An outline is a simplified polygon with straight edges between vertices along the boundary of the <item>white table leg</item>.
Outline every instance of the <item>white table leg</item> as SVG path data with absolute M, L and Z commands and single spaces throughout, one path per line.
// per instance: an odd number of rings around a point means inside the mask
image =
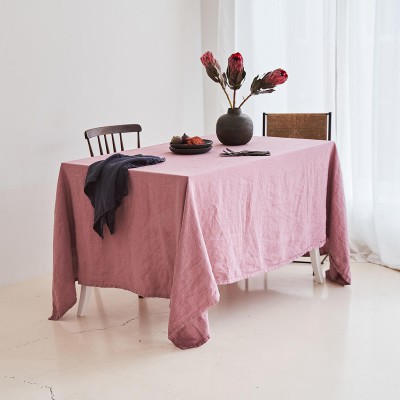
M 84 315 L 84 312 L 86 308 L 89 303 L 92 290 L 92 287 L 81 285 L 81 288 L 79 302 L 78 307 L 77 316 L 81 316 Z
M 320 260 L 320 253 L 318 248 L 317 248 L 310 251 L 310 255 L 312 267 L 314 272 L 314 278 L 317 283 L 322 284 L 324 283 L 324 278 Z

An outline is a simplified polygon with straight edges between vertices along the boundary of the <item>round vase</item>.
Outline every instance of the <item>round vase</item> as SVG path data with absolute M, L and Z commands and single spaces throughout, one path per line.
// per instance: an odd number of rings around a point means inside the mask
M 216 128 L 216 132 L 218 139 L 222 144 L 232 146 L 243 145 L 249 142 L 253 135 L 253 123 L 251 119 L 248 115 L 242 113 L 242 110 L 239 108 L 229 108 L 227 114 L 222 115 L 217 121 Z

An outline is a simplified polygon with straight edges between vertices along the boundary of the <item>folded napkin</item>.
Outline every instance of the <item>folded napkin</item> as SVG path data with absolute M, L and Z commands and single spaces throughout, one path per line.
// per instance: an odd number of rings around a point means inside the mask
M 90 165 L 86 177 L 84 191 L 89 198 L 94 208 L 94 221 L 93 228 L 101 238 L 104 238 L 103 231 L 104 223 L 108 226 L 111 234 L 114 234 L 115 216 L 115 211 L 121 204 L 123 196 L 128 195 L 128 169 L 133 168 L 156 164 L 165 161 L 165 158 L 148 155 L 141 155 L 129 156 L 117 153 L 104 160 L 96 162 Z
M 228 148 L 225 149 L 227 150 L 223 150 L 223 153 L 220 153 L 220 156 L 224 157 L 228 157 L 247 156 L 270 156 L 270 152 L 268 151 L 252 151 L 244 150 L 239 152 L 235 152 L 231 150 Z

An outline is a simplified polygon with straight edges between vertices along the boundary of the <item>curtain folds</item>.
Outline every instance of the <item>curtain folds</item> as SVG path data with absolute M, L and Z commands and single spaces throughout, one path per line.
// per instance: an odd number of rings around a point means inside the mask
M 201 0 L 201 44 L 202 52 L 211 51 L 220 63 L 222 69 L 226 69 L 228 57 L 234 52 L 232 50 L 235 46 L 235 29 L 236 31 L 235 18 L 236 8 L 234 0 Z M 214 134 L 216 122 L 219 116 L 227 112 L 229 104 L 219 84 L 215 83 L 203 72 L 203 97 L 205 134 Z
M 333 112 L 333 139 L 337 144 L 342 165 L 347 205 L 351 251 L 354 260 L 368 261 L 400 269 L 400 155 L 400 120 L 396 114 L 400 107 L 400 3 L 396 0 L 289 0 L 277 2 L 273 0 L 202 0 L 202 51 L 212 50 L 224 70 L 230 54 L 237 51 L 242 53 L 247 76 L 238 97 L 247 96 L 253 77 L 280 67 L 288 71 L 289 81 L 273 93 L 253 97 L 245 105 L 243 111 L 252 117 L 256 136 L 261 134 L 262 112 Z M 228 107 L 221 89 L 204 74 L 203 89 L 206 133 L 214 133 L 216 120 Z
M 400 19 L 400 2 L 393 0 L 337 0 L 337 141 L 343 167 L 347 202 L 351 250 L 355 259 L 368 261 L 400 269 L 400 159 L 398 152 L 400 145 L 400 123 L 396 114 L 400 108 L 400 29 L 398 23 Z

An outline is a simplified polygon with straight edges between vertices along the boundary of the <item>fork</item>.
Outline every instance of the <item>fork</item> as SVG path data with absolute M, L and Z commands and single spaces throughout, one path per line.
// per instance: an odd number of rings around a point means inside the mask
M 219 155 L 222 156 L 269 156 L 271 152 L 267 151 L 255 151 L 243 150 L 239 152 L 235 152 L 228 148 L 225 148 L 227 149 L 222 151 L 224 152 Z

